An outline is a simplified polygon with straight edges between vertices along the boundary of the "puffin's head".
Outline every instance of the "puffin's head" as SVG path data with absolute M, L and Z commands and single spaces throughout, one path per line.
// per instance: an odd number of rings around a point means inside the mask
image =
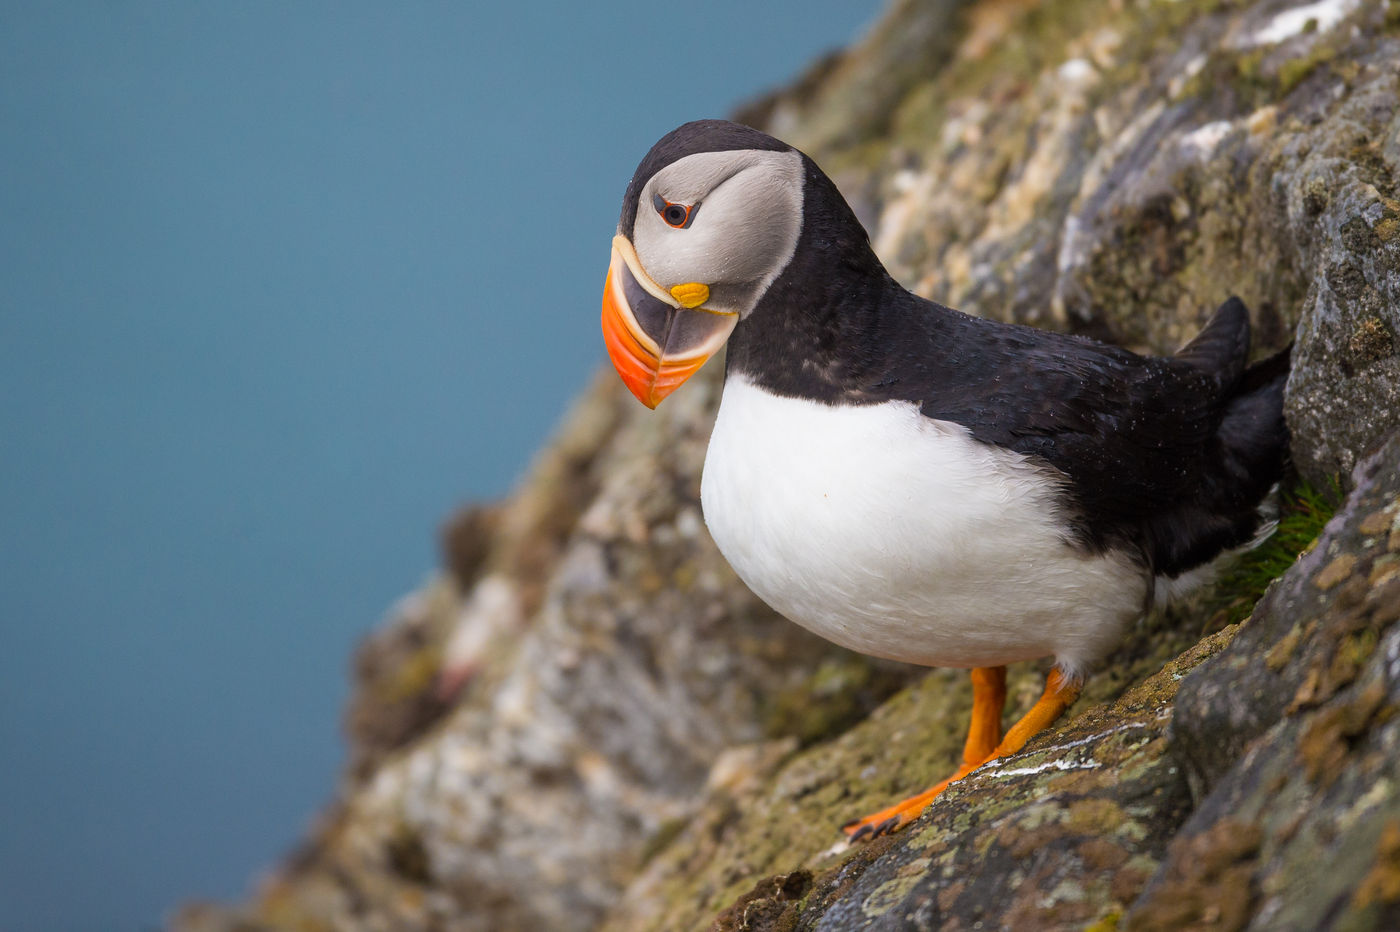
M 804 158 L 795 148 L 740 124 L 711 120 L 687 123 L 662 138 L 643 159 L 627 188 L 605 287 L 601 322 L 610 358 L 633 394 L 652 409 L 717 351 L 792 259 L 802 226 Z

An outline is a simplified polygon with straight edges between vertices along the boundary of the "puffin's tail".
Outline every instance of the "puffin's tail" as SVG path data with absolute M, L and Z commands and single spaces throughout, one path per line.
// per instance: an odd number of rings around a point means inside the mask
M 1242 301 L 1233 297 L 1223 305 L 1200 335 L 1182 351 L 1192 350 L 1222 318 L 1230 320 L 1237 354 L 1233 362 L 1220 367 L 1227 378 L 1222 380 L 1219 406 L 1220 418 L 1216 432 L 1216 464 L 1206 481 L 1201 503 L 1215 516 L 1224 539 L 1219 542 L 1227 549 L 1248 544 L 1265 520 L 1260 508 L 1272 488 L 1281 480 L 1288 460 L 1289 435 L 1283 412 L 1284 390 L 1289 373 L 1292 344 L 1246 369 L 1249 338 L 1248 311 Z M 1227 341 L 1219 338 L 1206 344 L 1223 348 Z
M 1175 359 L 1214 377 L 1222 395 L 1228 395 L 1245 370 L 1250 340 L 1249 311 L 1241 299 L 1232 296 L 1218 308 L 1200 331 L 1175 354 Z
M 1224 402 L 1223 415 L 1217 433 L 1222 449 L 1224 465 L 1240 505 L 1252 508 L 1281 477 L 1288 458 L 1289 435 L 1283 412 L 1283 395 L 1290 368 L 1292 344 L 1246 369 L 1233 391 Z
M 1213 504 L 1226 513 L 1242 506 L 1252 508 L 1281 475 L 1288 447 L 1288 434 L 1283 415 L 1283 393 L 1289 370 L 1292 345 L 1246 369 L 1250 337 L 1249 311 L 1240 298 L 1232 296 L 1218 308 L 1202 330 L 1175 354 L 1175 359 L 1213 377 L 1217 385 L 1220 420 L 1217 432 L 1225 475 L 1219 476 L 1226 499 Z
M 1216 555 L 1248 543 L 1265 520 L 1259 509 L 1272 487 L 1281 479 L 1287 461 L 1289 437 L 1283 414 L 1283 393 L 1289 370 L 1291 346 L 1246 369 L 1249 340 L 1248 308 L 1237 298 L 1232 298 L 1219 308 L 1203 330 L 1174 358 L 1212 376 L 1216 383 L 1217 428 L 1206 455 L 1209 461 L 1199 486 L 1183 506 L 1153 521 L 1160 538 L 1182 542 L 1157 569 L 1170 578 L 1212 560 Z
M 1250 341 L 1249 311 L 1241 299 L 1232 296 L 1218 308 L 1202 330 L 1175 355 L 1175 359 L 1213 377 L 1217 385 L 1220 420 L 1216 435 L 1220 446 L 1222 473 L 1216 477 L 1219 484 L 1212 507 L 1225 514 L 1252 509 L 1282 475 L 1288 447 L 1288 434 L 1283 415 L 1283 393 L 1289 370 L 1292 345 L 1252 366 L 1245 368 Z

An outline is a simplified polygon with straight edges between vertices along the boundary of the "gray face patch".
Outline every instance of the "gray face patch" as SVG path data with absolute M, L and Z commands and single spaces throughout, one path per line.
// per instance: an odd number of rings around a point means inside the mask
M 712 294 L 705 307 L 747 315 L 792 258 L 802 225 L 803 165 L 799 152 L 736 150 L 692 154 L 655 173 L 641 193 L 632 241 L 643 269 L 663 289 L 694 282 L 708 285 Z M 692 221 L 682 230 L 668 225 L 652 204 L 657 196 L 667 202 L 695 206 Z

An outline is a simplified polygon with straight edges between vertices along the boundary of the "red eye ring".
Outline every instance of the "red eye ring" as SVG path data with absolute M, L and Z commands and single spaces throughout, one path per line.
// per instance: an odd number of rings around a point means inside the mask
M 653 196 L 653 205 L 664 222 L 675 229 L 683 229 L 690 226 L 699 205 L 688 205 L 669 201 L 663 198 L 659 194 Z

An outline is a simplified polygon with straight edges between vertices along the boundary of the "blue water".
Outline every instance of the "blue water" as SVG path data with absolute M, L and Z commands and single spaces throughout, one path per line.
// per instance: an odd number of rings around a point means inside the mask
M 288 849 L 332 790 L 343 755 L 338 732 L 351 648 L 390 603 L 433 569 L 437 525 L 459 502 L 504 495 L 603 356 L 595 322 L 610 240 L 625 180 L 652 140 L 684 119 L 723 115 L 734 103 L 790 78 L 817 53 L 855 37 L 880 4 L 844 0 L 693 4 L 420 4 L 258 3 L 197 4 L 7 3 L 0 7 L 0 929 L 150 929 L 181 899 L 243 896 L 257 871 Z

